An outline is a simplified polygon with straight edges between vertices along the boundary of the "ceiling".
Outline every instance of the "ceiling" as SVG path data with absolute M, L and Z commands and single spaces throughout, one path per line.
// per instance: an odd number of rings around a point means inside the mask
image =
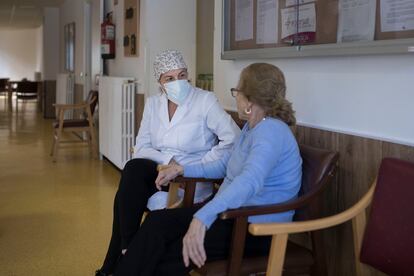
M 37 28 L 42 25 L 43 11 L 43 7 L 58 6 L 65 1 L 63 0 L 0 0 L 0 28 L 5 29 Z

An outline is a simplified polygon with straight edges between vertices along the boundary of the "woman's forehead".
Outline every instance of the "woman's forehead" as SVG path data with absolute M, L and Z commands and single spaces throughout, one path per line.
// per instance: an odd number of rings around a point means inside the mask
M 163 76 L 160 77 L 175 76 L 176 76 L 182 73 L 183 72 L 187 72 L 187 69 L 185 68 L 180 68 L 182 69 L 177 69 L 171 70 L 161 75 Z

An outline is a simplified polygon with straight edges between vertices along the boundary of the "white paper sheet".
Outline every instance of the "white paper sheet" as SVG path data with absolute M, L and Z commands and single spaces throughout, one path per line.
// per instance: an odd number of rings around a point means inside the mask
M 297 10 L 298 8 L 297 6 L 286 8 L 281 10 L 282 28 L 282 39 L 296 33 L 309 32 L 316 32 L 316 22 L 315 3 L 308 4 L 299 6 L 299 14 Z M 299 21 L 298 28 L 297 25 L 297 21 Z M 296 20 L 298 16 L 299 20 Z
M 278 31 L 278 0 L 257 0 L 257 21 L 256 44 L 277 43 Z
M 286 0 L 286 7 L 292 6 L 295 5 L 299 5 L 312 2 L 315 2 L 315 0 Z
M 339 0 L 338 5 L 338 21 L 337 42 L 367 41 L 370 41 L 374 39 L 375 29 L 376 4 L 376 0 Z
M 414 0 L 381 0 L 380 7 L 381 5 L 381 31 L 384 32 L 395 31 L 414 30 Z
M 253 0 L 236 0 L 235 3 L 235 40 L 238 41 L 253 39 Z

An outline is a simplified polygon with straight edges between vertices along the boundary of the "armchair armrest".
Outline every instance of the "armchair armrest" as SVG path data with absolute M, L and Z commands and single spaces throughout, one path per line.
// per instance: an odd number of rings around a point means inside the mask
M 221 219 L 230 219 L 240 217 L 246 217 L 250 216 L 261 215 L 284 212 L 297 209 L 297 208 L 301 207 L 313 198 L 306 196 L 296 198 L 281 203 L 256 206 L 246 206 L 234 209 L 230 209 L 221 213 L 220 216 Z
M 176 183 L 180 183 L 184 184 L 185 193 L 184 194 L 183 204 L 185 207 L 189 207 L 193 205 L 194 203 L 195 188 L 195 184 L 198 182 L 209 182 L 221 184 L 223 180 L 224 179 L 217 179 L 199 178 L 195 178 L 180 176 L 179 176 L 170 182 Z M 169 203 L 170 203 L 175 200 L 170 200 L 174 196 L 170 196 L 169 198 Z M 177 188 L 173 188 L 174 191 Z M 170 184 L 170 188 L 171 190 L 171 186 Z
M 350 208 L 346 210 L 341 213 L 331 216 L 319 219 L 304 221 L 300 222 L 278 223 L 256 224 L 249 224 L 249 232 L 255 235 L 272 235 L 285 234 L 298 233 L 318 230 L 336 226 L 356 217 L 368 207 L 372 200 L 376 184 L 375 181 L 366 194 L 354 205 Z

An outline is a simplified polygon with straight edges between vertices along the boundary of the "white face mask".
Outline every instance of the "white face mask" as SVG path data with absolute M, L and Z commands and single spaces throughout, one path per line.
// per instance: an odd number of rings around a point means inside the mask
M 184 102 L 188 95 L 190 91 L 191 87 L 190 83 L 189 85 L 187 78 L 182 80 L 177 80 L 163 84 L 166 91 L 168 99 L 178 105 L 180 105 Z

